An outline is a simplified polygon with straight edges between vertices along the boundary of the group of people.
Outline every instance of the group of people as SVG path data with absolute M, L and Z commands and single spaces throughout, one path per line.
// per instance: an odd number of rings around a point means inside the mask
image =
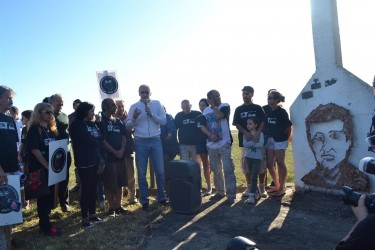
M 151 99 L 151 91 L 149 86 L 142 84 L 139 88 L 139 101 L 130 106 L 129 112 L 125 112 L 124 101 L 108 98 L 103 100 L 101 106 L 101 117 L 96 117 L 94 104 L 76 99 L 73 104 L 74 112 L 68 116 L 61 111 L 64 103 L 62 94 L 54 94 L 36 105 L 34 109 L 22 112 L 22 125 L 18 125 L 18 111 L 13 105 L 14 90 L 5 86 L 0 87 L 1 102 L 0 122 L 4 124 L 1 130 L 0 157 L 0 183 L 5 184 L 7 174 L 14 174 L 26 165 L 26 170 L 30 172 L 38 171 L 45 174 L 48 170 L 49 142 L 68 138 L 73 150 L 77 185 L 80 189 L 80 203 L 83 228 L 92 228 L 94 224 L 103 222 L 96 214 L 96 199 L 98 198 L 102 208 L 106 198 L 109 206 L 108 216 L 129 215 L 130 211 L 122 207 L 123 187 L 127 187 L 128 203 L 137 203 L 134 168 L 136 166 L 138 175 L 139 201 L 145 211 L 149 209 L 148 184 L 146 176 L 149 159 L 155 172 L 157 187 L 157 202 L 164 206 L 169 203 L 165 191 L 165 168 L 179 154 L 181 160 L 195 160 L 202 163 L 204 175 L 207 185 L 203 195 L 212 195 L 211 200 L 220 199 L 226 196 L 229 203 L 234 203 L 236 198 L 236 180 L 232 155 L 232 137 L 229 124 L 230 116 L 230 104 L 221 102 L 220 93 L 216 90 L 209 91 L 206 98 L 202 98 L 199 103 L 200 112 L 193 110 L 189 100 L 182 100 L 181 105 L 182 110 L 173 118 L 159 101 Z M 248 203 L 253 203 L 261 196 L 266 196 L 265 189 L 264 148 L 266 144 L 268 156 L 272 157 L 269 169 L 276 187 L 267 191 L 279 197 L 285 193 L 285 185 L 286 170 L 284 158 L 291 126 L 287 113 L 278 104 L 285 99 L 276 89 L 269 93 L 269 112 L 265 114 L 262 107 L 252 104 L 253 88 L 249 86 L 242 88 L 244 104 L 236 109 L 233 122 L 239 131 L 239 146 L 243 148 L 241 164 L 249 187 L 242 196 L 249 196 Z M 40 230 L 47 235 L 61 235 L 61 231 L 52 226 L 49 217 L 53 204 L 54 185 L 48 194 L 37 198 L 37 207 Z M 59 202 L 63 212 L 69 212 L 68 174 L 63 182 L 58 183 Z M 213 195 L 209 171 L 214 173 L 214 184 L 216 191 Z M 68 149 L 67 160 L 68 173 L 72 158 Z M 277 175 L 274 164 L 275 159 L 279 170 Z M 257 180 L 259 174 L 260 192 L 258 191 Z
M 189 100 L 182 100 L 181 111 L 174 117 L 167 113 L 160 101 L 151 99 L 151 91 L 149 86 L 142 84 L 139 88 L 139 101 L 130 106 L 129 113 L 125 109 L 123 100 L 104 99 L 101 104 L 102 113 L 101 117 L 96 116 L 94 104 L 76 99 L 73 104 L 75 111 L 68 116 L 61 111 L 64 104 L 62 95 L 55 94 L 37 104 L 33 110 L 26 110 L 21 113 L 22 118 L 20 123 L 18 115 L 18 109 L 13 106 L 14 90 L 5 86 L 0 86 L 0 185 L 7 184 L 7 175 L 17 174 L 18 170 L 48 172 L 49 143 L 56 140 L 67 139 L 71 141 L 76 169 L 76 179 L 80 192 L 80 202 L 82 221 L 82 226 L 86 229 L 104 221 L 96 215 L 96 203 L 97 197 L 102 208 L 106 198 L 109 207 L 107 216 L 128 215 L 130 211 L 122 207 L 123 187 L 127 187 L 127 199 L 130 204 L 137 204 L 134 167 L 138 168 L 139 202 L 146 212 L 149 208 L 148 184 L 146 174 L 150 158 L 155 173 L 157 186 L 157 203 L 163 206 L 169 205 L 165 190 L 165 168 L 179 154 L 181 160 L 191 160 L 201 162 L 207 187 L 201 195 L 211 195 L 212 201 L 226 197 L 226 203 L 233 204 L 236 198 L 236 179 L 232 154 L 232 146 L 233 140 L 229 125 L 231 109 L 229 103 L 222 103 L 219 91 L 211 90 L 199 102 L 200 111 L 193 110 Z M 262 196 L 282 197 L 285 193 L 285 185 L 287 170 L 285 163 L 285 156 L 292 125 L 287 113 L 280 105 L 286 98 L 275 89 L 270 89 L 267 96 L 268 104 L 262 107 L 253 103 L 254 88 L 246 85 L 242 90 L 243 104 L 236 108 L 232 124 L 238 129 L 238 138 L 241 151 L 241 167 L 246 178 L 247 188 L 242 194 L 250 205 Z M 61 235 L 61 231 L 51 225 L 49 215 L 53 206 L 53 195 L 55 186 L 51 186 L 48 194 L 36 198 L 40 231 L 47 235 L 54 236 Z M 364 197 L 360 197 L 361 212 L 357 217 L 359 221 L 339 245 L 344 246 L 348 241 L 353 242 L 353 233 L 366 226 L 368 212 L 364 206 Z M 65 180 L 58 184 L 58 197 L 62 212 L 69 212 L 68 174 Z M 0 227 L 0 249 L 6 249 L 5 227 Z M 266 191 L 266 178 L 267 168 L 272 178 L 273 186 Z M 72 158 L 69 150 L 67 156 L 68 173 Z M 213 172 L 214 194 L 209 176 Z

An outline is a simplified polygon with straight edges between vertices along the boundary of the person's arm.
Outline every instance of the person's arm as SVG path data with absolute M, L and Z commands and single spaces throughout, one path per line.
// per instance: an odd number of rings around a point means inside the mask
M 239 132 L 240 132 L 244 135 L 244 139 L 249 140 L 251 140 L 252 137 L 249 131 L 244 128 L 239 124 L 234 124 L 232 125 L 236 125 L 235 126 Z
M 152 101 L 145 107 L 147 115 L 156 123 L 160 125 L 166 125 L 167 121 L 166 116 L 164 109 L 159 101 L 154 101 L 156 100 Z M 155 113 L 152 112 L 152 110 L 155 110 Z
M 136 120 L 139 116 L 141 112 L 140 109 L 136 108 L 136 104 L 133 104 L 130 108 L 128 113 L 128 117 L 126 118 L 125 125 L 128 130 L 130 130 L 134 129 Z
M 7 182 L 7 176 L 4 171 L 1 165 L 0 166 L 0 184 L 6 184 Z
M 47 169 L 48 171 L 48 162 L 44 157 L 39 149 L 35 148 L 33 148 L 32 150 L 31 148 L 31 153 L 33 154 L 43 167 Z
M 260 137 L 258 142 L 254 142 L 256 141 L 254 139 L 248 140 L 244 137 L 243 144 L 245 148 L 250 148 L 248 147 L 257 148 L 262 148 L 264 145 L 264 138 L 262 134 L 258 137 Z
M 369 213 L 368 210 L 365 205 L 365 197 L 367 197 L 363 194 L 362 194 L 358 201 L 358 207 L 352 206 L 352 210 L 357 219 L 357 221 L 353 226 L 346 236 L 341 240 L 344 241 L 348 240 L 348 239 L 359 223 L 367 217 Z

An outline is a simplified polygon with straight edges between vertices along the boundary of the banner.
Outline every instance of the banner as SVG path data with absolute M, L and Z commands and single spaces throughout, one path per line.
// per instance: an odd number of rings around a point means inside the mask
M 103 71 L 101 72 L 97 71 L 96 73 L 99 86 L 100 96 L 101 96 L 101 100 L 108 98 L 119 99 L 121 98 L 119 89 L 119 85 L 116 76 L 116 72 L 114 71 Z
M 20 175 L 7 175 L 8 183 L 4 185 L 0 185 L 0 226 L 17 224 L 23 222 L 22 213 L 22 206 L 20 192 Z
M 48 182 L 48 186 L 50 186 L 60 182 L 66 179 L 67 173 L 67 151 L 68 139 L 62 139 L 64 140 L 51 141 L 49 144 L 49 161 Z

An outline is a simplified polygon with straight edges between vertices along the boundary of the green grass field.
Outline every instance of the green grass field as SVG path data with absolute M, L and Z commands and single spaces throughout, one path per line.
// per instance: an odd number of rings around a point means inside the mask
M 150 230 L 150 221 L 161 213 L 165 208 L 159 207 L 155 202 L 155 198 L 151 197 L 151 212 L 144 212 L 139 204 L 126 207 L 133 212 L 131 215 L 113 218 L 109 218 L 105 216 L 105 212 L 108 207 L 104 209 L 97 209 L 98 215 L 107 222 L 85 231 L 81 226 L 81 220 L 78 193 L 70 196 L 70 205 L 72 212 L 68 214 L 63 213 L 59 208 L 54 209 L 51 214 L 52 221 L 56 227 L 63 230 L 63 236 L 55 238 L 45 236 L 39 233 L 38 228 L 38 223 L 35 200 L 31 201 L 31 210 L 23 210 L 24 223 L 14 227 L 14 237 L 19 244 L 18 249 L 99 249 L 140 249 L 149 236 Z M 237 180 L 237 187 L 246 187 L 245 178 L 242 173 L 239 165 L 240 153 L 237 137 L 237 131 L 232 131 L 234 141 L 232 150 L 235 167 L 235 173 Z M 293 182 L 294 172 L 293 168 L 292 149 L 290 144 L 286 154 L 286 162 L 288 170 L 287 182 Z M 74 164 L 70 170 L 70 188 L 75 185 Z M 201 185 L 205 188 L 205 182 Z

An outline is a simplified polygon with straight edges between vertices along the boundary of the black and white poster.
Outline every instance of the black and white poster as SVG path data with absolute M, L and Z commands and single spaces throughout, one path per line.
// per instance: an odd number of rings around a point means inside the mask
M 51 141 L 49 144 L 49 161 L 48 186 L 50 186 L 60 182 L 66 179 L 67 173 L 67 151 L 68 139 L 62 139 L 64 140 Z
M 7 175 L 8 183 L 4 185 L 0 185 L 0 226 L 18 224 L 23 222 L 22 213 L 22 206 L 20 192 L 20 175 Z
M 117 99 L 121 98 L 119 88 L 119 84 L 116 76 L 116 72 L 112 71 L 97 71 L 96 73 L 99 86 L 100 96 L 101 96 L 101 100 L 108 98 L 112 98 Z

